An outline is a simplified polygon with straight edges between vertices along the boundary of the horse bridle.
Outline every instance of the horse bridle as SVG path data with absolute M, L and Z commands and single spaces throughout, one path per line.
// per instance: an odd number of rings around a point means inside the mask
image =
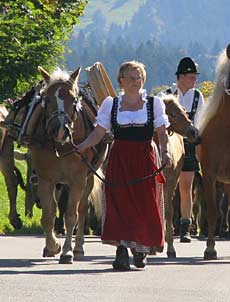
M 66 119 L 70 125 L 73 120 L 74 116 L 77 112 L 77 108 L 79 101 L 80 103 L 81 96 L 77 95 L 74 96 L 74 100 L 72 105 L 72 109 L 71 118 L 69 115 L 66 111 L 61 110 L 57 110 L 49 114 L 48 113 L 46 105 L 47 103 L 47 99 L 49 98 L 47 94 L 45 95 L 43 91 L 42 102 L 42 106 L 45 110 L 46 115 L 46 129 L 48 128 L 50 124 L 55 118 L 62 117 L 66 118 Z M 66 82 L 67 85 L 71 86 L 71 83 Z M 68 130 L 70 130 L 70 127 L 67 126 Z M 56 81 L 55 84 L 57 83 Z M 53 85 L 49 86 L 50 87 Z

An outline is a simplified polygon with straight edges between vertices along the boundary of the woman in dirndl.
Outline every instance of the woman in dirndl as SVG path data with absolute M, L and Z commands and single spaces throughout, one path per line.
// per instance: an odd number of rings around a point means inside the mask
M 172 166 L 168 150 L 168 137 L 166 129 L 169 125 L 168 118 L 165 112 L 165 104 L 157 97 L 148 97 L 143 87 L 146 80 L 145 66 L 141 63 L 136 61 L 129 61 L 121 64 L 118 74 L 118 81 L 121 91 L 118 97 L 114 98 L 108 96 L 102 103 L 98 111 L 96 127 L 90 135 L 78 146 L 78 150 L 82 153 L 87 149 L 97 144 L 107 132 L 113 131 L 114 139 L 110 152 L 106 172 L 106 181 L 115 185 L 105 185 L 102 230 L 102 242 L 117 245 L 116 256 L 112 266 L 116 270 L 130 270 L 128 247 L 133 255 L 133 265 L 139 268 L 145 268 L 146 258 L 153 248 L 163 249 L 164 239 L 164 219 L 162 186 L 165 181 L 163 174 L 159 174 L 155 177 L 144 177 L 153 174 L 163 163 L 168 167 Z M 160 162 L 158 149 L 152 139 L 155 132 L 159 142 L 159 149 L 162 155 L 162 163 Z M 135 179 L 141 180 L 133 184 L 126 184 Z

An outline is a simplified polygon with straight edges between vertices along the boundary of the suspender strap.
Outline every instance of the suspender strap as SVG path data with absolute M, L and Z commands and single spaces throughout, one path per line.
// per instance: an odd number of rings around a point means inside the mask
M 177 89 L 173 92 L 175 93 L 172 93 L 171 87 L 167 88 L 164 92 L 165 92 L 165 94 L 169 95 L 167 94 L 172 94 L 175 96 L 179 95 L 178 94 L 178 90 Z
M 116 97 L 114 98 L 113 99 L 113 103 L 111 112 L 111 116 L 112 132 L 114 128 L 114 127 L 119 126 L 117 123 L 117 118 L 118 102 L 118 98 Z
M 193 121 L 197 110 L 199 98 L 200 92 L 199 94 L 199 90 L 195 89 L 193 102 L 191 110 L 191 112 L 188 112 L 188 116 L 191 121 Z M 164 93 L 168 94 L 172 94 L 172 91 L 170 87 L 164 91 L 166 92 Z M 177 93 L 177 90 L 176 91 Z
M 189 118 L 192 122 L 194 119 L 194 117 L 196 113 L 198 105 L 199 98 L 200 92 L 199 94 L 199 90 L 195 89 L 193 102 L 191 112 L 188 113 Z
M 147 123 L 151 122 L 152 123 L 153 123 L 154 117 L 154 97 L 150 96 L 147 96 L 148 101 L 147 106 Z M 111 113 L 111 120 L 112 128 L 117 127 L 119 127 L 118 123 L 117 125 L 117 120 L 118 102 L 118 98 L 116 97 L 114 98 L 113 99 L 113 103 Z
M 150 96 L 147 96 L 148 101 L 147 108 L 148 122 L 151 121 L 149 122 L 153 123 L 154 117 L 154 97 Z

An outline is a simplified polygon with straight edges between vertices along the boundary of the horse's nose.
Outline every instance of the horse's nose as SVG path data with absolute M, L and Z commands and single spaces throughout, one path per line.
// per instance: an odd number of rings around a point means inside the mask
M 198 136 L 195 142 L 193 143 L 196 145 L 202 144 L 201 143 L 201 136 Z
M 199 136 L 199 132 L 197 128 L 193 126 L 189 128 L 187 133 L 187 137 L 189 141 L 193 142 L 193 143 L 197 141 L 195 140 L 197 140 Z
M 191 130 L 191 134 L 192 136 L 196 136 L 197 132 L 196 130 L 198 129 L 192 128 Z

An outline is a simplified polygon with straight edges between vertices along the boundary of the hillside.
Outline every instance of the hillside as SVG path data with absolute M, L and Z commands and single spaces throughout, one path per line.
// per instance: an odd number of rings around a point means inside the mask
M 229 36 L 229 22 L 230 1 L 228 0 L 142 0 L 89 0 L 84 16 L 80 19 L 81 25 L 76 27 L 77 33 L 81 28 L 89 31 L 97 25 L 98 18 L 104 18 L 104 23 L 107 30 L 113 25 L 120 26 L 120 31 L 116 33 L 122 34 L 129 37 L 134 43 L 143 42 L 153 38 L 164 44 L 168 43 L 176 46 L 181 45 L 189 47 L 189 44 L 196 41 L 209 48 L 215 47 L 224 48 L 230 39 Z
M 92 24 L 95 17 L 95 13 L 96 15 L 99 10 L 102 13 L 105 19 L 107 29 L 113 23 L 120 25 L 124 25 L 126 21 L 130 21 L 135 12 L 139 9 L 139 7 L 145 3 L 145 0 L 89 0 L 88 4 L 85 9 L 84 16 L 80 20 L 81 24 L 76 28 L 82 29 L 91 24 Z
M 126 60 L 139 60 L 146 65 L 148 75 L 146 86 L 149 91 L 153 86 L 168 85 L 175 79 L 175 72 L 177 63 L 182 56 L 191 56 L 199 63 L 200 71 L 199 82 L 213 80 L 215 71 L 216 59 L 220 51 L 225 48 L 230 40 L 229 18 L 230 0 L 113 0 L 90 0 L 82 18 L 72 34 L 66 54 L 66 65 L 71 71 L 80 64 L 84 67 L 90 66 L 100 60 L 104 65 L 114 85 L 116 86 L 116 76 L 119 65 Z M 81 78 L 85 80 L 84 73 Z

